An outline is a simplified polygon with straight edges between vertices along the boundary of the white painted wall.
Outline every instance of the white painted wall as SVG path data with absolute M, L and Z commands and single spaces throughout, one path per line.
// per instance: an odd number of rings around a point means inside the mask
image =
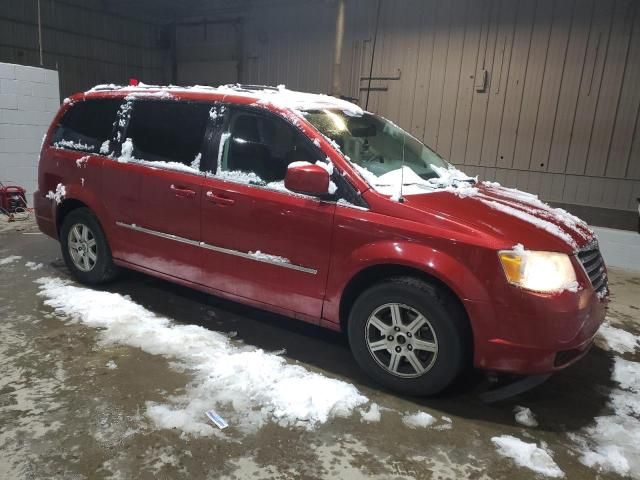
M 633 270 L 640 271 L 640 233 L 636 232 L 599 227 L 592 227 L 597 236 L 600 245 L 600 249 L 607 266 L 623 268 L 629 270 Z
M 0 63 L 0 182 L 20 185 L 27 189 L 29 196 L 37 189 L 37 166 L 42 139 L 60 104 L 58 71 L 5 63 Z

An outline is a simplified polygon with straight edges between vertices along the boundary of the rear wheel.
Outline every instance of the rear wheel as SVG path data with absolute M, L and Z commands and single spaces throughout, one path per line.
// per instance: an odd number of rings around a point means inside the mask
M 64 218 L 60 232 L 60 239 L 64 260 L 71 273 L 82 283 L 93 285 L 106 282 L 113 279 L 117 273 L 117 269 L 113 262 L 110 249 L 103 231 L 97 219 L 88 208 L 79 208 L 72 211 Z
M 449 293 L 434 285 L 411 277 L 400 277 L 387 280 L 368 289 L 359 296 L 350 312 L 348 329 L 351 348 L 357 362 L 373 379 L 393 390 L 414 395 L 428 395 L 437 393 L 444 389 L 459 375 L 466 365 L 470 350 L 470 335 L 466 316 L 460 305 Z

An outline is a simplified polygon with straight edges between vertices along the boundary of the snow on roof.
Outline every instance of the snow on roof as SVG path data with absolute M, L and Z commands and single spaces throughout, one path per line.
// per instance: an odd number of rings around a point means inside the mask
M 241 96 L 253 99 L 259 104 L 270 104 L 278 108 L 304 111 L 309 110 L 338 109 L 352 115 L 359 116 L 365 113 L 358 105 L 329 95 L 301 92 L 289 90 L 283 85 L 274 87 L 232 84 L 215 87 L 198 85 L 185 87 L 172 85 L 166 86 L 140 84 L 136 86 L 120 86 L 113 84 L 98 85 L 84 93 L 89 93 L 109 91 L 127 92 L 134 96 L 146 96 L 150 95 L 167 97 L 174 93 L 200 93 L 217 94 L 225 96 Z

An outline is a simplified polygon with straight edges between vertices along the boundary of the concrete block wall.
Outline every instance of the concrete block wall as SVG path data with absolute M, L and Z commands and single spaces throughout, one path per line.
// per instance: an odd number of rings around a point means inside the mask
M 26 188 L 29 196 L 37 189 L 37 166 L 42 139 L 60 105 L 59 80 L 58 71 L 0 62 L 0 181 L 19 185 Z

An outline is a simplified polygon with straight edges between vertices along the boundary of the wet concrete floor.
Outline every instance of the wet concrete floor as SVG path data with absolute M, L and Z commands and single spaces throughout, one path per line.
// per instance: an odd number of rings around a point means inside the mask
M 607 409 L 613 353 L 596 346 L 586 358 L 527 393 L 495 404 L 484 404 L 478 396 L 488 385 L 483 375 L 469 374 L 452 390 L 436 398 L 408 398 L 385 391 L 370 381 L 353 362 L 345 339 L 341 335 L 219 299 L 130 271 L 104 289 L 127 295 L 151 311 L 184 324 L 197 324 L 219 332 L 237 332 L 235 340 L 270 351 L 286 349 L 285 358 L 325 375 L 347 381 L 384 409 L 379 423 L 364 423 L 358 413 L 346 418 L 335 418 L 311 431 L 268 424 L 253 434 L 235 435 L 232 441 L 216 437 L 194 438 L 179 431 L 155 428 L 144 414 L 146 403 L 182 393 L 191 380 L 189 373 L 172 368 L 170 359 L 125 346 L 101 345 L 95 329 L 65 321 L 44 304 L 34 280 L 44 276 L 68 278 L 57 244 L 26 222 L 21 228 L 0 233 L 0 258 L 18 254 L 22 259 L 0 267 L 0 474 L 0 478 L 115 478 L 344 479 L 439 478 L 542 478 L 497 453 L 490 437 L 508 434 L 529 442 L 545 443 L 567 478 L 620 478 L 580 464 L 580 453 L 568 434 L 580 432 Z M 610 275 L 614 299 L 610 312 L 612 324 L 640 334 L 640 275 L 615 269 Z M 451 429 L 408 429 L 401 421 L 401 414 L 422 411 L 452 418 Z M 540 423 L 535 429 L 516 424 L 513 410 L 517 404 L 531 408 Z M 28 261 L 44 264 L 35 271 L 24 264 Z M 637 353 L 626 358 L 639 361 Z M 107 367 L 112 360 L 118 368 Z

